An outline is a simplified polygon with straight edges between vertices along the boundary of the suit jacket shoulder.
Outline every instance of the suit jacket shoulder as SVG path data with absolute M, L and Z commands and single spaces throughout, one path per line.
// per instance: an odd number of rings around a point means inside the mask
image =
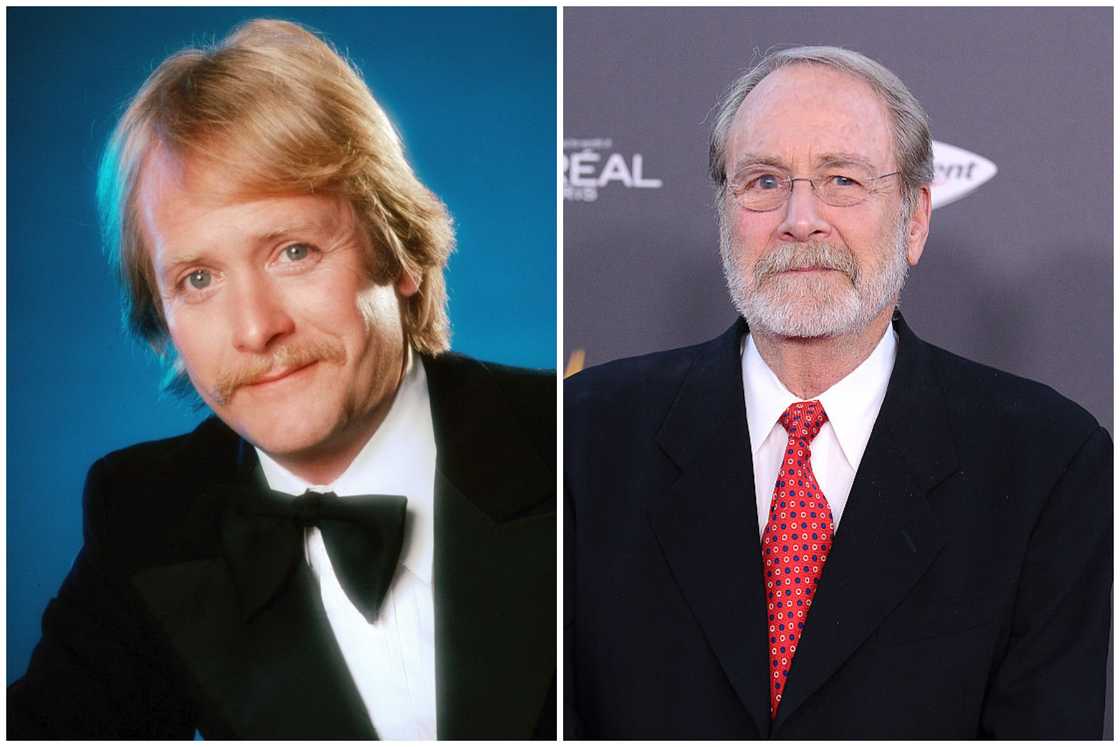
M 445 353 L 433 358 L 426 358 L 425 362 L 432 384 L 433 408 L 440 410 L 466 410 L 477 416 L 485 416 L 518 431 L 527 438 L 537 454 L 548 463 L 555 462 L 556 383 L 555 372 L 551 370 L 533 369 L 483 361 L 455 353 Z M 445 437 L 451 428 L 443 428 L 441 423 L 435 423 Z
M 591 367 L 572 376 L 565 381 L 565 410 L 574 412 L 587 408 L 613 407 L 623 410 L 639 401 L 644 405 L 655 405 L 666 400 L 671 404 L 673 395 L 686 374 L 696 361 L 712 354 L 723 337 L 700 344 L 620 359 Z
M 555 437 L 556 386 L 553 372 L 537 371 L 484 362 L 451 352 L 423 359 L 428 376 L 440 471 L 494 520 L 503 520 L 527 511 L 555 511 Z
M 217 542 L 220 506 L 208 499 L 213 484 L 233 482 L 245 445 L 239 437 L 215 416 L 210 416 L 188 434 L 138 444 L 110 453 L 93 464 L 89 472 L 83 498 L 85 542 L 100 548 L 105 560 L 121 565 L 120 570 L 127 573 L 148 565 L 186 561 L 220 552 Z
M 65 582 L 43 615 L 42 636 L 25 675 L 8 689 L 8 735 L 17 738 L 189 738 L 197 725 L 196 698 L 164 632 L 139 597 L 129 580 L 143 569 L 217 555 L 219 513 L 197 501 L 197 486 L 205 481 L 208 467 L 218 474 L 229 466 L 216 464 L 215 442 L 234 446 L 236 438 L 222 423 L 210 418 L 190 434 L 132 446 L 102 457 L 89 470 L 83 495 L 84 544 Z
M 962 357 L 914 338 L 916 343 L 924 347 L 944 394 L 944 401 L 953 419 L 963 429 L 979 427 L 988 430 L 999 430 L 1015 443 L 1025 446 L 1032 442 L 1078 446 L 1100 428 L 1098 421 L 1086 410 L 1051 387 Z
M 721 418 L 730 416 L 727 402 L 742 401 L 742 384 L 735 374 L 738 369 L 738 341 L 745 326 L 735 325 L 721 336 L 700 344 L 618 360 L 589 368 L 567 379 L 564 391 L 565 427 L 565 469 L 569 480 L 577 480 L 588 463 L 600 460 L 648 464 L 666 452 L 658 448 L 662 435 L 674 442 L 678 432 L 685 442 L 712 429 L 711 413 L 683 412 L 678 404 L 694 395 L 710 403 L 723 402 Z M 673 454 L 686 454 L 690 448 L 674 449 L 675 443 L 660 444 Z M 679 426 L 679 430 L 665 428 L 667 424 Z M 657 449 L 656 457 L 649 449 Z

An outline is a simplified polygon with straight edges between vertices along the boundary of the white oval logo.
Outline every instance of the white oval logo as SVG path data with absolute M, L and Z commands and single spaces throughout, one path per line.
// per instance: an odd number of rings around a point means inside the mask
M 936 209 L 956 201 L 968 194 L 995 176 L 998 170 L 994 163 L 983 157 L 953 145 L 933 140 L 934 179 L 931 185 L 932 207 Z

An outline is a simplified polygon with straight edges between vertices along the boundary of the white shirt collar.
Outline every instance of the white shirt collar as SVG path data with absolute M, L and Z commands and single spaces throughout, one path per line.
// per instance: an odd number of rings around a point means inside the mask
M 817 397 L 826 412 L 845 457 L 854 470 L 858 467 L 885 394 L 895 359 L 897 341 L 893 326 L 888 324 L 883 336 L 868 357 L 853 371 Z M 787 407 L 800 399 L 788 390 L 761 357 L 749 333 L 744 346 L 742 366 L 748 426 L 753 456 L 757 452 Z
M 370 494 L 402 495 L 407 497 L 407 516 L 400 562 L 430 585 L 434 542 L 434 489 L 436 450 L 425 368 L 410 350 L 406 371 L 386 418 L 345 471 L 329 485 L 313 485 L 292 474 L 260 449 L 256 449 L 264 475 L 271 489 L 298 496 L 309 489 L 319 492 L 333 492 L 340 496 Z

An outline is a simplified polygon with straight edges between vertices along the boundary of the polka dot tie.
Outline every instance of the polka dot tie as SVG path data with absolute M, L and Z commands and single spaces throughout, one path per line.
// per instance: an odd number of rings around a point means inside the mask
M 788 433 L 785 457 L 777 477 L 762 545 L 767 607 L 770 662 L 770 711 L 772 720 L 776 715 L 821 573 L 832 544 L 833 523 L 831 509 L 816 480 L 810 462 L 810 444 L 828 418 L 819 401 L 792 403 L 778 420 Z

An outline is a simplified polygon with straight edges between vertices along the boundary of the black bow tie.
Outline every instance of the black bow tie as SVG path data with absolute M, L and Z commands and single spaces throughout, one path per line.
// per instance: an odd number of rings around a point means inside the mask
M 332 493 L 316 493 L 309 491 L 298 497 L 273 491 L 240 488 L 232 495 L 223 523 L 223 543 L 248 615 L 268 602 L 303 558 L 303 529 L 315 525 L 321 531 L 332 566 L 346 595 L 369 622 L 374 621 L 394 575 L 403 540 L 406 500 L 403 496 L 371 495 L 339 497 Z

